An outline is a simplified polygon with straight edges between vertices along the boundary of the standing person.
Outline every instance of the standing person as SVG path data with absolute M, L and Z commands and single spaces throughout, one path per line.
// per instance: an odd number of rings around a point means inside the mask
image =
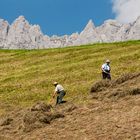
M 110 60 L 106 60 L 106 61 L 102 66 L 102 77 L 103 79 L 107 79 L 111 80 L 111 76 L 110 71 L 111 71 L 110 64 Z
M 66 93 L 62 85 L 58 84 L 58 82 L 54 82 L 53 84 L 55 87 L 54 93 L 53 94 L 53 98 L 54 98 L 56 94 L 57 96 L 56 104 L 58 104 L 62 103 L 62 100 Z

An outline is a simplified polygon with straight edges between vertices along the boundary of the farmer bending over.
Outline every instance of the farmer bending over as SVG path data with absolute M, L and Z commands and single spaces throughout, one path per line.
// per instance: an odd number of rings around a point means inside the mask
M 58 104 L 62 103 L 62 100 L 66 93 L 62 85 L 58 84 L 58 82 L 54 82 L 53 86 L 54 85 L 55 86 L 55 90 L 53 94 L 53 99 L 55 96 L 56 94 L 57 96 L 56 104 Z

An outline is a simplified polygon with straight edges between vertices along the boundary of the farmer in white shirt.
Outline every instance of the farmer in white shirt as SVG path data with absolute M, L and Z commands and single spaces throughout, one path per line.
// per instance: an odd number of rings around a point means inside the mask
M 56 82 L 55 81 L 53 85 L 55 86 L 54 94 L 53 92 L 53 98 L 54 98 L 56 94 L 57 96 L 56 104 L 58 104 L 62 103 L 62 100 L 66 93 L 62 85 L 61 85 Z
M 102 77 L 103 79 L 107 79 L 111 80 L 110 70 L 111 72 L 110 64 L 110 60 L 106 60 L 106 64 L 105 62 L 102 66 Z

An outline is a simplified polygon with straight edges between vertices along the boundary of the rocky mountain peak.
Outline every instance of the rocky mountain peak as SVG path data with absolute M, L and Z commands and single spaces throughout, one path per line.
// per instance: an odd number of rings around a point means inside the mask
M 26 22 L 26 20 L 24 16 L 20 16 L 13 22 Z
M 12 23 L 11 28 L 14 28 L 19 31 L 19 30 L 23 30 L 31 28 L 30 27 L 30 25 L 28 21 L 26 20 L 24 16 L 20 16 Z
M 33 49 L 50 48 L 54 48 L 68 46 L 80 45 L 101 42 L 114 42 L 118 41 L 135 40 L 139 40 L 140 38 L 140 15 L 135 22 L 127 24 L 122 24 L 118 22 L 115 20 L 110 19 L 105 21 L 101 26 L 95 27 L 95 26 L 92 20 L 89 20 L 87 24 L 83 30 L 80 34 L 76 33 L 71 34 L 73 35 L 55 36 L 50 37 L 48 36 L 43 34 L 41 30 L 39 25 L 32 25 L 26 20 L 24 16 L 19 16 L 11 25 L 6 21 L 2 19 L 0 19 L 0 48 L 13 49 Z
M 9 25 L 10 24 L 6 21 L 2 19 L 0 19 L 0 33 L 4 32 L 2 31 L 6 29 L 4 28 L 7 28 Z
M 87 31 L 95 29 L 95 26 L 92 20 L 89 20 L 88 24 L 86 26 L 83 31 Z
M 86 26 L 82 32 L 80 34 L 76 41 L 74 41 L 74 45 L 88 44 L 89 43 L 100 42 L 100 38 L 97 32 L 96 33 L 96 29 L 92 20 L 89 20 L 88 24 Z

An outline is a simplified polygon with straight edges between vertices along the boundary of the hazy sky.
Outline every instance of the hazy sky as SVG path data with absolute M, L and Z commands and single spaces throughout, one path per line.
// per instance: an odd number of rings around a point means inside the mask
M 140 8 L 137 8 L 137 6 L 140 7 L 140 0 L 0 0 L 0 18 L 7 20 L 10 24 L 19 16 L 22 15 L 28 20 L 30 24 L 39 24 L 43 32 L 44 33 L 51 36 L 55 34 L 58 35 L 70 34 L 74 32 L 81 32 L 81 31 L 85 26 L 89 20 L 90 19 L 92 19 L 95 25 L 96 26 L 100 25 L 107 19 L 115 19 L 115 18 L 121 22 L 126 22 L 134 20 L 137 15 L 139 14 Z M 126 11 L 130 11 L 132 18 L 125 15 L 130 14 Z M 135 8 L 132 12 L 131 8 Z

